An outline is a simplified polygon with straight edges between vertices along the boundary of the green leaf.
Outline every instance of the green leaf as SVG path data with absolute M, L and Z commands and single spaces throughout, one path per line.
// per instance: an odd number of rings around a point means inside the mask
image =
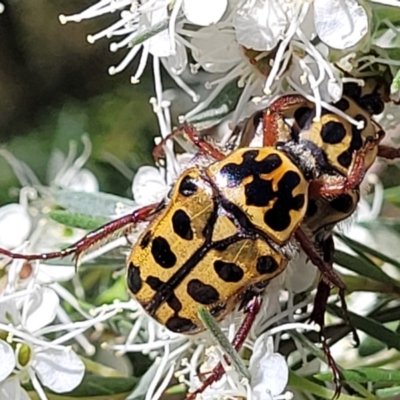
M 353 240 L 350 238 L 340 234 L 335 234 L 335 236 L 339 237 L 341 241 L 342 241 L 356 252 L 359 254 L 364 254 L 366 253 L 372 256 L 381 260 L 381 261 L 389 263 L 394 266 L 400 269 L 400 262 L 380 252 Z
M 101 226 L 110 221 L 110 219 L 108 218 L 97 216 L 93 216 L 61 210 L 53 210 L 48 213 L 50 218 L 57 222 L 70 227 L 88 230 L 93 230 Z
M 47 389 L 46 391 L 49 395 L 49 399 L 64 398 L 70 399 L 83 398 L 91 398 L 97 396 L 107 396 L 103 399 L 108 399 L 115 398 L 110 396 L 129 393 L 136 385 L 139 379 L 134 377 L 107 377 L 89 374 L 86 373 L 80 385 L 74 390 L 68 393 L 56 394 Z M 30 383 L 25 386 L 28 391 L 33 389 Z M 123 399 L 127 396 L 123 397 L 118 397 Z
M 348 312 L 349 317 L 351 322 L 354 327 L 361 330 L 366 333 L 370 336 L 380 341 L 385 344 L 390 348 L 394 348 L 400 351 L 400 335 L 397 333 L 392 331 L 384 326 L 380 323 L 373 319 L 355 314 L 351 312 Z M 343 318 L 343 314 L 342 309 L 333 304 L 329 304 L 327 307 L 328 311 L 342 318 Z
M 367 357 L 375 354 L 385 349 L 386 345 L 380 341 L 376 339 L 369 336 L 367 336 L 361 343 L 358 349 L 358 354 L 362 357 Z
M 379 267 L 366 257 L 357 257 L 341 251 L 337 250 L 334 256 L 334 261 L 338 264 L 348 269 L 361 275 L 377 281 L 386 283 L 391 284 L 395 284 L 395 281 L 383 272 Z
M 250 381 L 251 378 L 248 370 L 240 357 L 237 352 L 233 347 L 226 336 L 216 322 L 213 316 L 209 312 L 208 310 L 203 307 L 199 307 L 198 314 L 200 318 L 204 325 L 216 341 L 228 356 L 238 372 L 244 377 Z
M 368 382 L 375 383 L 389 382 L 400 383 L 400 371 L 390 370 L 379 368 L 361 367 L 356 369 L 342 370 L 343 378 L 345 382 L 368 383 Z M 332 381 L 332 373 L 324 373 L 322 374 L 313 375 L 315 378 L 322 381 Z
M 393 79 L 391 86 L 391 91 L 392 93 L 397 92 L 400 88 L 400 71 L 399 69 L 396 73 L 395 77 Z
M 380 389 L 376 390 L 376 394 L 378 395 L 380 399 L 389 398 L 398 398 L 398 397 L 400 394 L 400 386 L 395 386 L 395 387 Z
M 400 207 L 400 186 L 396 186 L 384 190 L 384 199 L 390 202 L 395 205 L 395 206 Z
M 400 9 L 397 7 L 389 6 L 373 2 L 370 2 L 369 4 L 373 10 L 373 15 L 379 19 L 381 21 L 386 19 L 390 20 L 393 24 L 399 23 L 400 21 Z
M 125 276 L 120 276 L 109 288 L 104 291 L 102 291 L 94 303 L 98 305 L 105 304 L 109 304 L 113 303 L 117 299 L 123 301 L 127 301 L 129 297 L 126 285 Z
M 187 122 L 194 124 L 198 130 L 202 130 L 215 125 L 219 122 L 236 107 L 237 102 L 242 91 L 238 86 L 236 81 L 232 81 L 226 85 L 222 91 L 218 95 L 210 104 L 206 109 L 187 119 Z
M 56 192 L 54 196 L 58 205 L 65 209 L 78 214 L 82 214 L 90 216 L 97 216 L 108 217 L 124 211 L 133 207 L 135 203 L 129 199 L 105 193 L 91 193 L 72 191 L 62 190 L 57 192 Z
M 320 398 L 332 400 L 334 396 L 334 391 L 333 391 L 322 386 L 296 374 L 290 370 L 289 375 L 289 380 L 288 385 L 292 388 L 296 389 L 303 392 L 309 393 Z M 349 400 L 362 399 L 361 397 L 348 395 L 344 394 L 340 394 L 339 400 Z

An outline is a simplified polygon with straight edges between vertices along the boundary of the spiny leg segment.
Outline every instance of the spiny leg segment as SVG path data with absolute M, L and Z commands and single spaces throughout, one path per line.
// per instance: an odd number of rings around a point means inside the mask
M 13 259 L 23 259 L 28 261 L 39 260 L 47 261 L 48 260 L 66 257 L 72 255 L 76 263 L 77 263 L 81 255 L 87 251 L 96 244 L 116 235 L 120 234 L 122 235 L 128 232 L 139 222 L 143 222 L 149 219 L 164 207 L 164 203 L 155 203 L 136 210 L 129 215 L 123 216 L 106 224 L 95 230 L 90 232 L 81 239 L 75 243 L 62 250 L 55 252 L 36 254 L 27 254 L 17 253 L 4 249 L 0 248 L 0 254 Z

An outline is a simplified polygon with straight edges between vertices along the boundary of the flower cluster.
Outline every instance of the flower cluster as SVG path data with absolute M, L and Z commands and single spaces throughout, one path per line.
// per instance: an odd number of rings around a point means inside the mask
M 264 108 L 276 95 L 297 92 L 316 104 L 316 118 L 342 96 L 343 83 L 351 81 L 362 82 L 362 77 L 389 74 L 393 98 L 399 93 L 398 54 L 399 29 L 391 20 L 391 15 L 400 15 L 400 3 L 394 0 L 189 0 L 101 0 L 79 14 L 59 17 L 61 23 L 77 22 L 110 13 L 117 14 L 116 22 L 102 31 L 86 37 L 91 44 L 102 38 L 111 38 L 110 51 L 128 50 L 120 65 L 110 67 L 109 74 L 115 74 L 125 70 L 136 56 L 141 57 L 130 82 L 137 84 L 150 60 L 153 67 L 156 94 L 150 101 L 158 119 L 162 138 L 171 133 L 174 120 L 194 122 L 201 128 L 215 128 L 217 144 L 224 150 L 233 127 L 257 109 Z M 207 376 L 219 362 L 227 370 L 222 379 L 206 388 L 201 396 L 205 399 L 243 398 L 250 399 L 292 399 L 293 393 L 286 390 L 289 377 L 288 361 L 275 350 L 291 331 L 317 330 L 314 326 L 304 324 L 300 315 L 312 302 L 311 296 L 299 296 L 312 288 L 317 269 L 301 254 L 292 260 L 285 272 L 268 285 L 263 306 L 240 353 L 248 365 L 248 378 L 228 364 L 224 353 L 209 333 L 188 337 L 172 333 L 149 317 L 134 299 L 117 298 L 103 306 L 88 301 L 84 286 L 75 276 L 73 261 L 57 265 L 0 258 L 0 269 L 5 271 L 0 280 L 0 398 L 28 398 L 26 391 L 28 381 L 42 400 L 46 398 L 46 388 L 58 393 L 71 392 L 83 382 L 86 366 L 78 354 L 93 355 L 95 347 L 87 335 L 98 341 L 104 351 L 112 351 L 122 359 L 128 353 L 142 352 L 151 364 L 131 393 L 131 398 L 160 399 L 173 377 L 193 393 L 203 385 L 198 375 Z M 58 152 L 52 158 L 48 187 L 43 186 L 28 167 L 2 149 L 0 155 L 8 161 L 21 183 L 20 202 L 0 208 L 0 247 L 26 253 L 52 251 L 62 245 L 74 243 L 81 234 L 82 230 L 61 228 L 49 218 L 49 211 L 55 203 L 77 215 L 87 214 L 96 221 L 107 221 L 118 215 L 131 213 L 133 209 L 161 201 L 167 195 L 180 173 L 188 167 L 206 162 L 185 142 L 180 143 L 186 152 L 177 155 L 171 142 L 165 146 L 165 164 L 159 167 L 145 166 L 138 170 L 132 183 L 133 201 L 100 194 L 97 179 L 84 165 L 90 153 L 90 141 L 84 137 L 84 152 L 78 158 L 73 144 L 66 159 Z M 105 245 L 87 250 L 80 261 L 99 263 L 104 253 L 127 244 L 126 237 L 116 237 Z M 231 340 L 243 316 L 243 312 L 233 311 L 220 326 Z M 375 180 L 375 200 L 371 211 L 359 214 L 359 223 L 379 215 L 381 202 L 379 182 Z M 306 340 L 302 334 L 293 336 L 292 365 L 307 358 L 299 338 Z M 163 91 L 162 66 L 177 84 L 177 90 Z M 359 225 L 350 235 L 361 232 L 368 241 L 372 235 Z M 140 226 L 127 238 L 134 243 L 144 226 Z M 122 274 L 117 270 L 111 280 L 117 286 Z M 113 332 L 106 341 L 101 334 L 108 330 Z M 389 123 L 393 118 L 387 113 L 381 117 Z M 297 375 L 306 374 L 306 368 L 298 368 Z M 359 123 L 342 113 L 351 124 Z M 69 288 L 61 283 L 73 279 Z M 55 212 L 50 216 L 56 220 L 61 216 Z M 124 258 L 121 254 L 118 261 L 122 267 Z

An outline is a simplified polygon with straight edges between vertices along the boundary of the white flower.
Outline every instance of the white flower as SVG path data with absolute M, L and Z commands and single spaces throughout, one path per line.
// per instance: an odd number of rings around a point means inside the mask
M 247 0 L 237 11 L 234 21 L 238 42 L 246 47 L 261 51 L 268 51 L 274 49 L 280 40 L 287 41 L 287 39 L 302 40 L 301 36 L 305 34 L 311 38 L 316 35 L 327 45 L 336 49 L 346 49 L 355 45 L 365 36 L 368 30 L 368 18 L 365 9 L 355 0 L 314 0 L 311 6 L 309 1 L 258 0 Z
M 0 398 L 7 400 L 30 400 L 30 398 L 26 391 L 20 386 L 19 380 L 15 377 L 11 377 L 0 383 Z
M 2 361 L 0 365 L 0 383 L 4 381 L 13 371 L 16 364 L 15 356 L 14 355 L 14 351 L 10 345 L 6 342 L 5 341 L 0 339 L 0 358 Z
M 4 12 L 5 11 L 5 7 L 3 3 L 0 3 L 0 14 Z
M 27 238 L 31 231 L 32 225 L 31 218 L 25 206 L 17 203 L 13 203 L 0 207 L 0 247 L 8 249 L 19 247 Z
M 249 368 L 252 378 L 251 384 L 252 388 L 252 400 L 267 400 L 276 398 L 285 390 L 288 380 L 289 372 L 287 364 L 283 356 L 278 353 L 274 353 L 273 338 L 269 336 L 266 341 L 264 337 L 260 337 L 254 345 L 253 353 L 250 359 Z
M 183 0 L 183 10 L 186 17 L 191 23 L 201 26 L 206 26 L 217 23 L 221 18 L 225 12 L 227 8 L 228 4 L 228 0 L 204 0 L 200 2 L 195 0 Z

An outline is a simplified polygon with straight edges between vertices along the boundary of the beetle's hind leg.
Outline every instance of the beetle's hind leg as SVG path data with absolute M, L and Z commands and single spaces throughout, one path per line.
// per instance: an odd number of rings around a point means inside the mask
M 254 296 L 248 303 L 244 311 L 245 312 L 245 316 L 236 333 L 232 343 L 233 348 L 237 351 L 239 351 L 248 335 L 256 317 L 261 307 L 262 300 L 260 296 Z M 211 373 L 211 375 L 203 381 L 202 386 L 195 391 L 187 395 L 186 400 L 195 400 L 197 395 L 203 392 L 208 387 L 215 382 L 219 381 L 223 376 L 225 374 L 225 370 L 221 362 L 214 369 Z M 225 361 L 229 364 L 229 360 L 224 356 Z
M 149 219 L 164 207 L 164 203 L 156 203 L 136 210 L 130 214 L 121 217 L 115 220 L 111 221 L 95 230 L 92 231 L 85 235 L 82 239 L 62 250 L 56 252 L 33 254 L 25 254 L 17 253 L 4 249 L 0 248 L 0 255 L 8 257 L 12 259 L 23 259 L 29 261 L 40 260 L 44 261 L 52 259 L 62 258 L 72 255 L 76 265 L 79 264 L 79 258 L 90 249 L 99 244 L 112 238 L 127 234 L 139 222 L 143 222 Z
M 153 156 L 157 164 L 164 156 L 164 146 L 171 140 L 179 136 L 186 136 L 190 142 L 198 148 L 200 152 L 207 155 L 211 157 L 215 160 L 221 160 L 227 156 L 216 147 L 212 144 L 201 137 L 199 132 L 191 124 L 185 124 L 178 128 L 173 131 L 162 140 L 153 150 Z

